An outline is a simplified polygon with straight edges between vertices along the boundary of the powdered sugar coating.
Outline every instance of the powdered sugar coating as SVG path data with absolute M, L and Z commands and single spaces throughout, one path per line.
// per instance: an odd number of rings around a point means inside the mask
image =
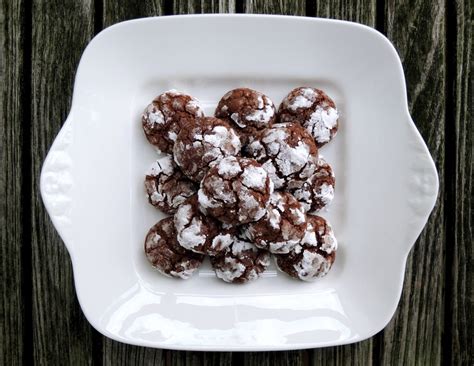
M 185 279 L 191 277 L 195 270 L 199 268 L 203 260 L 203 256 L 187 250 L 179 245 L 176 239 L 176 233 L 172 218 L 167 218 L 160 221 L 150 229 L 145 240 L 144 248 L 147 258 L 154 268 L 164 275 L 170 277 L 175 277 Z
M 278 268 L 291 276 L 304 281 L 311 281 L 324 276 L 328 273 L 334 263 L 337 247 L 337 241 L 335 237 L 331 226 L 324 218 L 314 215 L 307 215 L 308 224 L 307 228 L 307 232 L 301 243 L 287 254 L 279 255 L 275 257 Z
M 309 212 L 317 211 L 329 205 L 332 201 L 334 197 L 335 187 L 335 177 L 331 167 L 321 156 L 318 161 L 318 165 L 313 175 L 302 185 L 290 190 L 296 199 L 300 201 L 306 211 Z
M 226 120 L 236 125 L 236 127 L 243 136 L 244 140 L 250 135 L 254 134 L 260 130 L 270 127 L 274 122 L 276 118 L 276 110 L 273 101 L 265 95 L 257 91 L 247 88 L 238 88 L 228 92 L 223 96 L 218 105 L 215 112 L 215 116 Z
M 218 278 L 230 283 L 245 283 L 251 281 L 256 280 L 260 275 L 270 264 L 270 254 L 257 248 L 252 244 L 233 236 L 233 243 L 226 251 L 219 255 L 211 258 L 211 263 Z
M 265 215 L 258 221 L 245 225 L 242 232 L 243 236 L 260 248 L 268 250 L 273 253 L 287 253 L 293 249 L 296 245 L 300 244 L 305 234 L 307 225 L 305 213 L 301 205 L 291 194 L 284 192 L 274 192 L 271 196 L 269 204 Z
M 278 113 L 280 122 L 298 122 L 312 135 L 319 148 L 328 142 L 337 134 L 339 113 L 336 108 L 334 101 L 322 90 L 308 87 L 301 87 L 293 90 L 286 96 L 282 102 Z
M 211 165 L 220 161 L 224 156 L 232 156 L 240 154 L 241 144 L 239 137 L 232 127 L 224 121 L 212 117 L 198 118 L 193 122 L 183 127 L 176 140 L 173 151 L 175 161 L 182 170 L 184 174 L 194 181 L 199 182 L 203 177 Z
M 250 144 L 246 146 L 245 153 L 249 156 L 254 158 L 261 163 L 270 176 L 276 188 L 278 189 L 286 187 L 291 181 L 296 181 L 301 183 L 308 179 L 314 172 L 317 166 L 318 152 L 317 148 L 312 138 L 299 124 L 287 123 L 285 124 L 276 124 L 271 128 L 265 130 L 258 136 L 254 137 Z
M 204 215 L 199 211 L 196 194 L 185 201 L 178 209 L 174 217 L 174 221 L 177 233 L 177 239 L 180 245 L 185 248 L 194 252 L 209 255 L 215 255 L 226 249 L 232 242 L 227 234 L 229 233 L 222 229 L 218 222 L 211 218 Z
M 210 169 L 202 181 L 198 194 L 201 211 L 212 216 L 225 223 L 234 225 L 258 220 L 266 213 L 265 208 L 273 191 L 273 185 L 266 171 L 254 160 L 230 156 L 222 159 Z
M 193 182 L 183 175 L 174 162 L 170 155 L 165 155 L 153 163 L 146 174 L 145 183 L 145 187 L 148 197 L 150 203 L 164 212 L 172 215 L 182 203 L 189 197 L 196 193 L 197 189 Z
M 182 126 L 186 124 L 187 122 L 196 118 L 205 116 L 198 100 L 191 96 L 174 90 L 170 90 L 159 95 L 146 108 L 142 115 L 142 125 L 146 136 L 149 142 L 155 146 L 161 151 L 167 153 L 171 153 L 174 145 L 174 141 Z

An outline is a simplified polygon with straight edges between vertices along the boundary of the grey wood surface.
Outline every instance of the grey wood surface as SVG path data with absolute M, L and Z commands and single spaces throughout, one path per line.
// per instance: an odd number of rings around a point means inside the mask
M 31 4 L 25 0 L 0 0 L 0 95 L 2 130 L 0 163 L 1 173 L 1 222 L 2 226 L 0 254 L 0 365 L 24 363 L 82 365 L 91 364 L 124 365 L 386 365 L 445 365 L 473 364 L 473 284 L 471 270 L 473 263 L 472 234 L 472 82 L 469 77 L 472 67 L 472 0 L 414 0 L 213 0 L 138 1 L 130 0 L 34 0 Z M 315 16 L 357 21 L 378 29 L 392 41 L 401 57 L 406 77 L 410 111 L 435 160 L 440 175 L 440 193 L 435 210 L 408 259 L 402 299 L 394 317 L 383 332 L 368 340 L 352 345 L 322 349 L 285 352 L 229 353 L 178 352 L 125 345 L 103 337 L 88 324 L 79 307 L 75 294 L 69 255 L 51 224 L 39 197 L 38 187 L 41 164 L 69 109 L 75 71 L 81 54 L 93 35 L 103 28 L 124 20 L 147 16 L 214 12 L 240 12 Z
M 400 55 L 408 82 L 407 87 L 410 112 L 426 142 L 435 161 L 440 176 L 440 190 L 437 204 L 426 226 L 408 258 L 405 276 L 405 284 L 400 303 L 395 316 L 383 333 L 380 357 L 383 363 L 419 364 L 430 365 L 440 364 L 442 355 L 442 344 L 444 301 L 443 291 L 445 276 L 445 245 L 451 245 L 451 240 L 446 238 L 445 215 L 446 189 L 445 175 L 446 81 L 445 18 L 445 0 L 427 1 L 390 0 L 386 2 L 386 18 L 385 27 L 387 36 L 391 39 Z M 423 35 L 422 41 L 418 40 Z
M 30 170 L 31 178 L 31 187 L 23 187 L 31 192 L 31 254 L 32 266 L 31 270 L 32 282 L 32 323 L 27 330 L 34 333 L 30 351 L 37 364 L 51 365 L 70 364 L 87 364 L 92 362 L 92 328 L 87 322 L 78 304 L 74 289 L 72 268 L 67 251 L 48 218 L 39 194 L 39 176 L 42 163 L 53 140 L 57 134 L 69 111 L 75 72 L 82 52 L 93 35 L 93 9 L 92 1 L 61 0 L 47 1 L 35 0 L 32 5 L 31 19 L 26 21 L 31 23 L 31 94 L 25 102 L 24 108 L 31 108 L 31 121 L 29 122 L 31 150 L 30 155 L 31 167 L 23 167 Z
M 22 202 L 25 197 L 22 190 L 27 180 L 22 173 L 24 154 L 28 154 L 28 149 L 24 149 L 25 127 L 22 122 L 26 116 L 22 106 L 22 81 L 24 77 L 24 62 L 23 51 L 25 44 L 25 33 L 22 27 L 22 1 L 1 0 L 0 5 L 0 118 L 2 125 L 1 131 L 0 176 L 0 225 L 1 229 L 0 264 L 0 338 L 0 365 L 14 364 L 23 360 L 22 353 L 24 346 L 23 340 L 25 316 L 25 301 L 22 289 L 23 270 L 22 265 L 22 250 L 27 243 L 22 228 L 25 218 L 25 212 L 21 210 Z
M 448 10 L 448 18 L 456 22 L 451 24 L 449 38 L 453 40 L 454 46 L 449 49 L 448 53 L 453 53 L 456 57 L 448 57 L 450 75 L 452 82 L 448 90 L 449 110 L 448 122 L 450 126 L 448 131 L 452 140 L 449 141 L 450 169 L 446 171 L 447 176 L 451 177 L 449 189 L 451 193 L 447 198 L 448 203 L 447 216 L 449 231 L 446 250 L 447 256 L 447 276 L 445 297 L 447 302 L 446 311 L 447 323 L 446 336 L 446 363 L 456 364 L 473 364 L 474 347 L 473 332 L 474 318 L 473 314 L 474 292 L 474 279 L 472 273 L 474 262 L 473 240 L 472 189 L 473 166 L 472 157 L 473 152 L 472 109 L 474 104 L 472 86 L 472 45 L 473 17 L 472 1 L 456 0 Z

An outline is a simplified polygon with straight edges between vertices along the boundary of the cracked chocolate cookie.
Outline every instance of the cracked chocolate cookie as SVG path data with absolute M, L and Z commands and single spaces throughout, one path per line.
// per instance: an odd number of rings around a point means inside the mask
M 321 156 L 318 161 L 318 165 L 313 175 L 301 186 L 291 191 L 294 196 L 303 206 L 306 212 L 311 212 L 318 211 L 330 204 L 334 197 L 335 185 L 335 176 L 331 167 Z
M 178 135 L 174 148 L 174 159 L 185 175 L 197 182 L 201 181 L 206 172 L 212 164 L 227 156 L 235 156 L 240 154 L 241 144 L 239 137 L 233 128 L 226 122 L 217 118 L 211 117 L 199 118 L 183 127 Z
M 278 114 L 279 122 L 298 122 L 313 136 L 319 148 L 327 143 L 336 135 L 338 128 L 338 121 L 339 115 L 333 100 L 322 90 L 308 87 L 299 87 L 291 91 L 283 100 L 280 106 Z
M 244 225 L 242 232 L 245 238 L 260 248 L 268 250 L 273 253 L 287 253 L 300 243 L 304 236 L 306 231 L 307 221 L 302 205 L 290 194 L 286 192 L 274 192 L 271 196 L 270 200 L 266 213 L 260 220 Z
M 172 153 L 175 140 L 182 126 L 198 117 L 203 117 L 204 114 L 198 100 L 189 95 L 181 93 L 175 90 L 171 90 L 161 94 L 154 99 L 152 103 L 148 105 L 142 115 L 142 126 L 148 141 L 164 153 Z
M 195 270 L 199 268 L 204 258 L 204 256 L 195 253 L 184 248 L 178 244 L 176 237 L 176 233 L 172 217 L 168 217 L 160 221 L 150 229 L 146 237 L 144 247 L 145 253 L 147 258 L 154 268 L 164 275 L 170 277 L 175 277 L 185 279 L 191 277 Z
M 233 243 L 221 254 L 211 258 L 211 264 L 218 278 L 230 283 L 244 283 L 255 280 L 263 273 L 270 263 L 270 254 L 263 250 L 259 249 L 252 244 L 234 237 L 233 238 Z
M 329 272 L 335 259 L 337 247 L 337 242 L 330 225 L 324 218 L 314 215 L 307 215 L 307 231 L 300 245 L 298 245 L 291 251 L 287 254 L 283 254 L 275 255 L 275 261 L 279 269 L 292 277 L 305 281 L 311 281 L 324 276 Z
M 255 90 L 247 88 L 239 88 L 230 91 L 225 94 L 219 102 L 215 112 L 215 116 L 235 125 L 237 130 L 241 135 L 245 142 L 248 135 L 253 135 L 259 131 L 272 126 L 276 118 L 276 110 L 273 101 L 265 95 Z
M 194 183 L 185 176 L 178 168 L 170 155 L 166 155 L 153 163 L 146 175 L 145 182 L 145 186 L 149 202 L 154 206 L 168 214 L 174 214 L 179 206 L 189 197 L 198 191 Z
M 174 221 L 177 233 L 177 239 L 180 245 L 187 249 L 197 253 L 213 256 L 225 250 L 232 242 L 233 228 L 223 226 L 211 217 L 205 215 L 199 210 L 197 196 L 195 195 L 186 200 L 178 209 L 174 217 Z
M 298 187 L 311 176 L 312 176 L 316 168 L 318 159 L 318 150 L 313 139 L 305 129 L 296 123 L 286 123 L 282 124 L 276 124 L 271 128 L 265 130 L 259 135 L 253 138 L 252 142 L 245 147 L 245 154 L 257 160 L 269 174 L 274 184 L 276 189 L 291 187 Z
M 226 224 L 233 225 L 246 223 L 260 219 L 266 213 L 266 208 L 273 190 L 273 185 L 267 173 L 258 162 L 252 159 L 240 158 L 231 156 L 221 160 L 210 169 L 202 181 L 198 192 L 198 196 L 201 209 L 205 214 L 209 214 Z

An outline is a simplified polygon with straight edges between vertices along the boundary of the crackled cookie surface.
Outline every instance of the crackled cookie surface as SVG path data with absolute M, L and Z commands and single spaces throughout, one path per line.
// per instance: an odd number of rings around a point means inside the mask
M 185 176 L 178 168 L 170 155 L 166 155 L 153 163 L 146 175 L 145 182 L 145 186 L 149 202 L 154 206 L 166 213 L 171 214 L 175 213 L 178 207 L 189 197 L 198 191 L 195 184 Z
M 222 222 L 231 225 L 236 225 L 258 220 L 265 215 L 266 209 L 270 196 L 273 191 L 273 184 L 270 179 L 268 174 L 259 163 L 252 159 L 235 157 L 231 156 L 223 159 L 210 169 L 202 181 L 198 193 L 200 208 L 203 213 L 211 215 Z
M 199 268 L 204 258 L 204 256 L 195 253 L 184 248 L 178 244 L 176 237 L 176 233 L 172 217 L 168 217 L 160 221 L 150 229 L 146 237 L 144 247 L 145 253 L 147 258 L 154 268 L 164 275 L 171 277 L 175 277 L 185 279 L 191 277 L 194 271 Z
M 274 184 L 276 189 L 286 188 L 289 184 L 292 186 L 299 186 L 313 174 L 316 168 L 318 159 L 318 150 L 313 139 L 305 129 L 296 123 L 284 123 L 272 125 L 273 127 L 265 130 L 257 136 L 246 146 L 245 151 L 246 155 L 257 160 L 269 174 Z
M 255 280 L 263 273 L 270 263 L 270 254 L 267 252 L 258 248 L 249 242 L 233 237 L 233 243 L 221 254 L 211 258 L 211 263 L 218 278 L 219 278 L 226 282 L 239 283 L 244 283 Z
M 198 100 L 191 96 L 174 90 L 169 90 L 156 97 L 146 108 L 142 115 L 142 127 L 149 142 L 161 151 L 165 153 L 172 153 L 174 144 L 181 127 L 198 117 L 205 116 Z
M 197 118 L 193 123 L 188 124 L 182 128 L 178 136 L 173 150 L 174 154 L 174 159 L 185 175 L 197 182 L 201 181 L 203 177 L 212 164 L 216 163 L 223 158 L 227 156 L 235 156 L 240 154 L 241 146 L 240 139 L 234 129 L 226 122 L 217 118 L 211 117 Z
M 327 143 L 336 135 L 338 128 L 338 121 L 339 115 L 334 102 L 325 92 L 319 89 L 307 87 L 301 87 L 293 89 L 283 100 L 278 111 L 279 122 L 298 122 L 312 135 L 319 148 Z
M 306 234 L 300 245 L 298 245 L 291 251 L 287 254 L 276 255 L 275 260 L 279 269 L 292 277 L 305 281 L 311 281 L 324 276 L 329 272 L 335 259 L 337 247 L 337 242 L 331 226 L 324 218 L 314 215 L 307 215 L 308 224 Z
M 197 253 L 205 254 L 211 256 L 216 255 L 226 249 L 232 242 L 233 228 L 229 228 L 225 227 L 211 217 L 205 215 L 199 210 L 197 196 L 195 195 L 185 201 L 178 209 L 174 217 L 174 221 L 177 233 L 177 239 L 180 245 L 187 249 Z
M 313 175 L 302 185 L 291 190 L 295 198 L 302 203 L 304 209 L 308 212 L 318 211 L 327 206 L 331 203 L 334 197 L 335 187 L 335 176 L 331 167 L 321 156 L 318 161 L 318 165 Z
M 252 135 L 259 131 L 272 125 L 276 118 L 276 110 L 273 101 L 265 95 L 255 90 L 247 88 L 239 88 L 230 91 L 225 94 L 219 102 L 215 112 L 215 116 L 226 120 L 230 123 L 234 124 L 245 140 L 248 135 Z
M 302 206 L 291 194 L 284 192 L 274 192 L 271 196 L 270 200 L 266 213 L 260 220 L 248 224 L 244 226 L 242 231 L 245 238 L 260 248 L 268 250 L 273 253 L 287 253 L 293 249 L 296 245 L 300 244 L 306 232 L 307 220 Z

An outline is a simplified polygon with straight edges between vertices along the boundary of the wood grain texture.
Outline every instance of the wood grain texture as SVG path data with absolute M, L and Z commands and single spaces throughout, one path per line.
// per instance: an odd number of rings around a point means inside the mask
M 210 13 L 235 13 L 235 0 L 175 0 L 173 8 L 173 14 L 187 14 Z
M 362 23 L 374 27 L 376 22 L 376 0 L 309 0 L 315 4 L 315 14 L 308 14 L 308 15 L 320 17 L 352 21 Z
M 454 14 L 449 14 L 455 22 L 447 24 L 454 28 L 452 33 L 455 38 L 455 59 L 449 59 L 453 64 L 453 75 L 451 93 L 450 97 L 453 102 L 453 111 L 451 112 L 453 127 L 456 162 L 453 176 L 452 197 L 455 215 L 450 216 L 454 221 L 454 244 L 452 248 L 447 247 L 447 251 L 452 250 L 452 263 L 447 262 L 447 271 L 451 271 L 450 281 L 446 285 L 450 311 L 445 314 L 451 329 L 447 330 L 448 338 L 445 346 L 449 351 L 449 357 L 444 361 L 453 365 L 474 365 L 474 343 L 472 335 L 474 320 L 472 312 L 474 305 L 474 282 L 472 274 L 474 263 L 472 215 L 473 193 L 472 189 L 473 167 L 472 159 L 473 139 L 472 116 L 473 100 L 472 85 L 472 26 L 473 2 L 458 0 L 452 3 Z M 447 246 L 451 244 L 453 239 L 447 238 Z
M 352 21 L 363 23 L 371 27 L 375 27 L 376 19 L 376 4 L 375 0 L 320 0 L 314 1 L 316 4 L 314 13 L 308 15 L 320 17 Z M 351 345 L 311 350 L 312 365 L 354 365 L 367 366 L 372 365 L 375 350 L 374 343 L 374 338 L 369 340 Z
M 308 350 L 301 350 L 299 351 L 293 351 L 271 352 L 262 352 L 244 353 L 242 356 L 242 362 L 235 363 L 236 365 L 267 366 L 300 366 L 308 364 Z
M 39 365 L 89 364 L 92 362 L 91 341 L 92 328 L 84 317 L 76 298 L 71 263 L 66 249 L 52 225 L 41 201 L 38 190 L 40 169 L 47 152 L 67 115 L 69 110 L 75 72 L 82 52 L 93 34 L 93 12 L 91 0 L 67 0 L 44 1 L 38 0 L 33 2 L 32 15 L 32 93 L 31 97 L 32 115 L 31 128 L 32 222 L 31 232 L 33 284 L 33 325 L 34 358 Z
M 302 16 L 306 15 L 306 2 L 303 0 L 273 0 L 269 1 L 265 0 L 244 0 L 244 13 L 263 14 L 273 14 L 294 15 L 298 15 Z
M 445 182 L 445 79 L 446 75 L 445 58 L 445 0 L 427 1 L 389 0 L 386 4 L 386 34 L 399 52 L 405 72 L 410 112 L 427 145 L 435 161 L 439 173 L 440 191 L 436 206 L 425 228 L 416 243 L 407 262 L 403 292 L 396 314 L 384 331 L 381 347 L 380 362 L 385 365 L 439 365 L 441 361 L 444 306 L 443 289 L 445 275 L 444 264 L 445 258 L 443 253 L 446 233 L 444 216 Z
M 102 1 L 103 11 L 103 28 L 105 28 L 119 22 L 144 17 L 164 15 L 164 1 L 158 0 L 129 1 L 95 0 L 98 1 Z M 101 28 L 97 24 L 96 27 Z
M 22 170 L 24 127 L 21 122 L 24 115 L 21 97 L 22 92 L 24 32 L 22 25 L 23 16 L 22 7 L 22 1 L 1 0 L 0 5 L 0 129 L 1 137 L 0 160 L 0 234 L 0 365 L 13 365 L 22 363 L 23 345 L 23 321 L 24 299 L 22 293 L 22 245 L 27 245 L 23 240 L 22 226 L 25 213 L 21 211 L 22 195 L 22 189 L 24 185 Z

